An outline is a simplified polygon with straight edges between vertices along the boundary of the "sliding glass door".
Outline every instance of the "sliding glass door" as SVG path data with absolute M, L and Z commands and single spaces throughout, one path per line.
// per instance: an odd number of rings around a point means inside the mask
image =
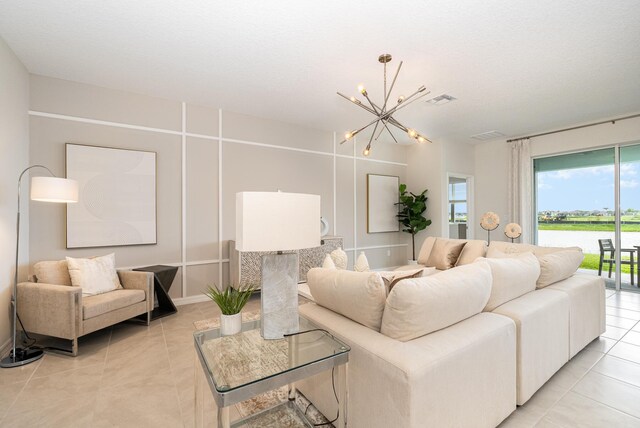
M 585 258 L 580 268 L 582 272 L 604 277 L 608 288 L 638 290 L 638 260 L 640 244 L 640 145 L 626 145 L 549 157 L 534 159 L 535 213 L 537 221 L 535 233 L 537 244 L 545 246 L 577 246 L 583 249 Z

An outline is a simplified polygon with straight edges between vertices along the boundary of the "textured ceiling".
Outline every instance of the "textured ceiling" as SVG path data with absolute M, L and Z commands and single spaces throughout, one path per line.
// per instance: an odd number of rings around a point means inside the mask
M 495 129 L 511 137 L 640 111 L 640 4 L 637 0 L 595 1 L 591 0 L 433 1 L 306 1 L 118 0 L 52 1 L 30 0 L 0 1 L 0 34 L 32 73 L 211 106 L 341 132 L 368 122 L 370 118 L 334 94 L 337 90 L 355 96 L 357 83 L 365 83 L 373 100 L 382 99 L 382 66 L 376 61 L 379 53 L 393 53 L 392 69 L 405 60 L 394 94 L 408 94 L 423 83 L 435 96 L 446 92 L 459 100 L 437 107 L 419 101 L 398 117 L 434 140 L 472 142 L 469 136 Z

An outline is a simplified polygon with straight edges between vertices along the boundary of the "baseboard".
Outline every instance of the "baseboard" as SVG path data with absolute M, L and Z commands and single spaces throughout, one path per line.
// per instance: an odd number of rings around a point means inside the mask
M 209 301 L 210 299 L 208 296 L 204 295 L 194 295 L 196 296 L 191 296 L 180 298 L 173 298 L 172 300 L 175 305 L 178 306 L 196 303 Z

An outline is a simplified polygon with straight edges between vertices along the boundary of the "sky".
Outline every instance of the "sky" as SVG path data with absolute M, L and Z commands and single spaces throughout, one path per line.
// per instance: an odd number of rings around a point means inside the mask
M 608 209 L 613 211 L 614 203 L 614 167 L 612 165 L 562 170 L 537 173 L 538 203 L 538 211 L 562 211 L 585 210 L 590 211 Z M 621 163 L 621 207 L 623 211 L 629 208 L 640 209 L 640 163 Z

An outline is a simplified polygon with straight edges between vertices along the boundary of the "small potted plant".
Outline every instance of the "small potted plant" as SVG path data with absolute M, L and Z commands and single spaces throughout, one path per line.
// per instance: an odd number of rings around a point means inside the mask
M 241 311 L 251 296 L 255 288 L 253 285 L 235 288 L 231 286 L 226 287 L 222 292 L 215 285 L 208 287 L 204 294 L 216 303 L 221 311 L 220 331 L 223 336 L 236 334 L 240 332 L 242 324 Z
M 433 222 L 429 219 L 426 219 L 423 214 L 426 210 L 427 195 L 426 197 L 427 188 L 419 194 L 408 192 L 406 184 L 399 184 L 399 202 L 395 205 L 399 205 L 400 209 L 397 217 L 404 228 L 401 231 L 410 233 L 412 238 L 412 260 L 408 261 L 411 265 L 416 263 L 415 244 L 415 235 L 419 232 L 423 230 Z

